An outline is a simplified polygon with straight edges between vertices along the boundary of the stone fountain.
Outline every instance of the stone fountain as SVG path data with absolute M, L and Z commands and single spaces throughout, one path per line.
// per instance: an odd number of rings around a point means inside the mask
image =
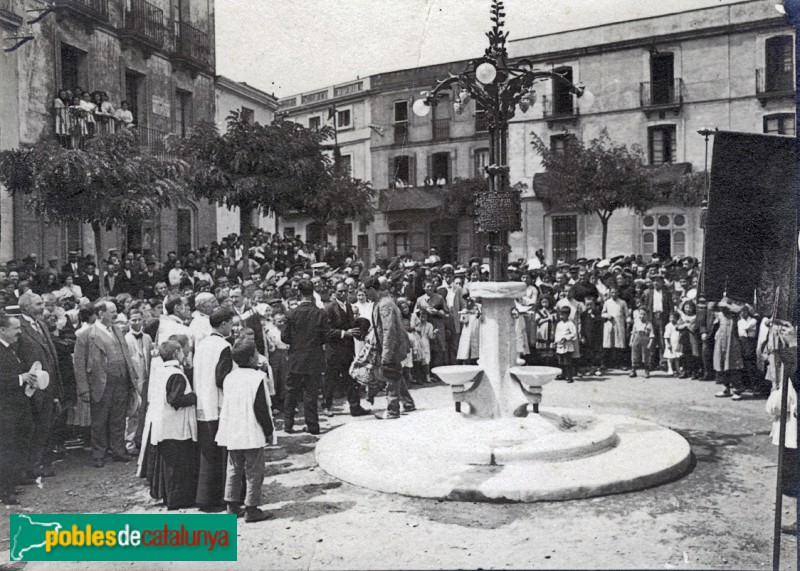
M 479 282 L 468 284 L 470 297 L 482 300 L 479 364 L 438 367 L 433 372 L 451 387 L 454 400 L 463 406 L 436 410 L 419 410 L 398 420 L 351 422 L 323 436 L 316 446 L 316 461 L 326 472 L 348 483 L 380 491 L 427 498 L 479 501 L 517 501 L 562 500 L 633 491 L 678 478 L 689 469 L 692 454 L 688 442 L 677 433 L 653 423 L 624 416 L 596 414 L 585 410 L 540 407 L 543 386 L 555 379 L 561 370 L 550 367 L 514 366 L 517 353 L 513 311 L 515 298 L 523 296 L 525 284 L 514 282 Z

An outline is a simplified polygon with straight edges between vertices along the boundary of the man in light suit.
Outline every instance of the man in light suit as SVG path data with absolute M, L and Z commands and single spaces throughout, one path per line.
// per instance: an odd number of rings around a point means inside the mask
M 54 472 L 51 466 L 53 459 L 49 453 L 52 428 L 62 394 L 60 372 L 56 350 L 47 325 L 42 318 L 44 311 L 44 298 L 28 290 L 20 297 L 19 304 L 22 315 L 20 320 L 21 328 L 17 351 L 24 367 L 29 371 L 34 362 L 40 362 L 43 370 L 49 374 L 50 382 L 46 389 L 36 391 L 31 399 L 33 427 L 28 453 L 27 476 L 34 479 L 39 476 L 53 476 Z
M 128 316 L 130 330 L 124 335 L 138 377 L 138 381 L 135 386 L 137 396 L 132 398 L 139 404 L 135 410 L 129 406 L 125 436 L 126 448 L 129 453 L 136 454 L 141 443 L 142 431 L 140 427 L 140 420 L 143 427 L 147 396 L 147 388 L 149 376 L 152 347 L 152 340 L 148 334 L 143 331 L 144 320 L 140 309 L 131 309 Z
M 114 302 L 102 301 L 95 304 L 94 308 L 97 319 L 94 324 L 88 327 L 86 333 L 77 337 L 74 355 L 74 367 L 78 396 L 84 402 L 90 402 L 92 422 L 91 432 L 94 466 L 100 468 L 104 466 L 106 450 L 111 448 L 113 461 L 129 461 L 124 442 L 126 412 L 129 395 L 139 381 L 127 344 L 121 331 L 114 323 L 117 313 Z

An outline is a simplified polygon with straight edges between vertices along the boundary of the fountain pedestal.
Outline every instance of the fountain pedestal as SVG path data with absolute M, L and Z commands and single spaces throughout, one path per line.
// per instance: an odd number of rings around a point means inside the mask
M 455 412 L 450 408 L 414 412 L 392 422 L 371 420 L 351 422 L 323 436 L 316 446 L 317 463 L 329 474 L 353 484 L 385 492 L 442 499 L 531 501 L 572 499 L 637 490 L 680 477 L 690 467 L 691 451 L 688 442 L 675 432 L 644 420 L 618 416 L 601 415 L 581 410 L 543 408 L 540 414 L 527 414 L 528 403 L 538 413 L 544 385 L 553 380 L 561 370 L 549 367 L 516 367 L 516 337 L 513 314 L 514 299 L 523 296 L 525 285 L 520 283 L 477 282 L 468 285 L 471 296 L 482 300 L 479 365 L 438 367 L 433 371 L 452 388 L 453 400 L 470 404 L 468 413 Z

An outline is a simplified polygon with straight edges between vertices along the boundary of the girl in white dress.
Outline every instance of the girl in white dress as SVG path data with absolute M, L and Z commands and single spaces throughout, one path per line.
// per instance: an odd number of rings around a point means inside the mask
M 683 355 L 680 344 L 680 331 L 677 327 L 680 315 L 677 311 L 673 311 L 670 316 L 670 322 L 666 325 L 663 333 L 664 345 L 664 358 L 667 362 L 668 368 L 667 374 L 677 376 L 679 373 L 679 360 Z

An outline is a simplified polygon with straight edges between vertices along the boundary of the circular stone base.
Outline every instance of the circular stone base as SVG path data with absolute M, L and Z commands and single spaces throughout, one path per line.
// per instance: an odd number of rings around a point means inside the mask
M 489 420 L 472 418 L 447 409 L 414 412 L 397 420 L 371 421 L 349 423 L 323 436 L 316 445 L 316 459 L 321 468 L 333 476 L 349 483 L 383 492 L 429 498 L 476 501 L 532 501 L 576 499 L 637 490 L 672 480 L 684 474 L 690 466 L 691 452 L 688 442 L 677 433 L 653 423 L 625 416 L 597 415 L 573 409 L 542 408 L 540 415 L 530 414 L 526 417 Z

